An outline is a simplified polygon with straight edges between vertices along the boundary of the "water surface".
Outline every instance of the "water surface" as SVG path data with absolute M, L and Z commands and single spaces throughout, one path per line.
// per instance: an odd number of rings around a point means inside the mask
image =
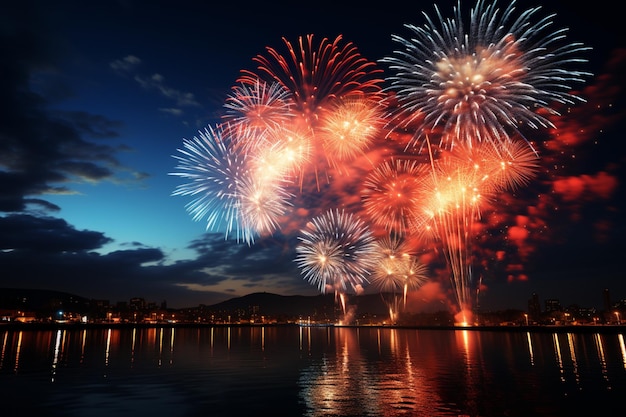
M 36 330 L 0 329 L 0 417 L 31 415 L 75 417 L 106 416 L 223 416 L 256 415 L 289 416 L 524 416 L 577 416 L 626 415 L 626 351 L 623 333 L 443 330 L 349 327 L 248 326 L 183 327 L 168 326 L 145 328 L 82 328 Z

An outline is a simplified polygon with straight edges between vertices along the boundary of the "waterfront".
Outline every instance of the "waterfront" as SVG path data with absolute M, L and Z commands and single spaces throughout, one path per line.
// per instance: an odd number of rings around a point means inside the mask
M 136 416 L 207 416 L 267 414 L 275 416 L 380 416 L 412 415 L 417 416 L 579 416 L 600 415 L 599 410 L 611 410 L 616 416 L 626 410 L 623 399 L 626 394 L 626 352 L 623 328 L 598 326 L 598 331 L 589 328 L 554 331 L 547 329 L 421 329 L 377 327 L 221 326 L 112 326 L 92 327 L 60 326 L 55 328 L 0 327 L 0 385 L 1 415 L 9 417 L 20 415 L 79 416 L 131 415 Z

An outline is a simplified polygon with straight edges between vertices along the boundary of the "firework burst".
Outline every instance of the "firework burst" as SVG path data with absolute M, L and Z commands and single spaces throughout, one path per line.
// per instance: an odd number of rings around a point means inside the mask
M 402 290 L 404 283 L 404 278 L 400 272 L 399 265 L 402 261 L 402 258 L 382 257 L 378 263 L 372 274 L 371 283 L 373 287 L 377 289 L 382 293 L 390 293 L 395 296 L 397 292 Z
M 377 66 L 376 62 L 365 59 L 352 42 L 343 42 L 341 34 L 332 41 L 325 37 L 319 42 L 314 41 L 314 36 L 310 34 L 299 38 L 296 45 L 283 38 L 287 50 L 284 55 L 275 48 L 266 48 L 267 55 L 258 55 L 252 59 L 258 65 L 255 71 L 242 70 L 238 82 L 247 85 L 254 85 L 261 79 L 270 84 L 278 84 L 288 93 L 293 118 L 288 125 L 282 125 L 293 130 L 304 131 L 309 130 L 311 138 L 309 164 L 307 168 L 313 171 L 319 192 L 320 186 L 320 174 L 326 173 L 331 166 L 342 167 L 340 163 L 335 163 L 338 159 L 342 162 L 363 149 L 371 138 L 369 132 L 354 130 L 348 139 L 341 144 L 339 138 L 343 132 L 337 131 L 327 134 L 332 128 L 333 117 L 324 119 L 324 111 L 334 107 L 350 110 L 343 100 L 359 95 L 368 101 L 360 105 L 368 107 L 371 113 L 364 117 L 364 109 L 352 119 L 361 118 L 360 122 L 372 126 L 374 118 L 382 113 L 370 114 L 376 110 L 372 103 L 378 103 L 382 96 L 381 84 L 385 81 L 378 76 L 383 72 Z M 325 130 L 319 131 L 321 125 Z
M 224 127 L 208 127 L 192 139 L 183 139 L 183 148 L 178 149 L 179 154 L 173 156 L 178 162 L 176 171 L 171 174 L 190 181 L 177 186 L 172 195 L 189 196 L 194 197 L 185 207 L 196 222 L 206 217 L 206 229 L 213 231 L 224 228 L 226 240 L 233 232 L 238 242 L 242 240 L 250 244 L 254 241 L 255 235 L 272 231 L 277 225 L 276 218 L 286 210 L 287 196 L 278 183 L 274 181 L 271 185 L 261 184 L 250 169 L 248 158 L 233 146 L 232 130 Z
M 480 217 L 480 205 L 494 190 L 491 177 L 474 161 L 457 156 L 447 155 L 434 162 L 432 171 L 424 178 L 425 193 L 421 206 L 421 214 L 416 218 L 415 225 L 419 234 L 423 236 L 430 236 L 441 243 L 444 255 L 450 270 L 450 279 L 458 305 L 462 310 L 471 309 L 473 305 L 473 282 L 471 258 L 473 238 L 473 225 Z
M 403 234 L 407 232 L 418 207 L 420 198 L 423 192 L 422 179 L 426 170 L 425 166 L 416 160 L 402 159 L 392 159 L 379 164 L 365 179 L 362 194 L 363 204 L 365 211 L 374 225 L 381 227 L 388 231 Z
M 321 114 L 317 136 L 321 140 L 324 152 L 332 166 L 339 167 L 343 164 L 350 162 L 365 151 L 377 137 L 384 123 L 382 108 L 379 102 L 363 96 L 352 96 L 334 100 Z
M 291 204 L 289 202 L 292 195 L 285 190 L 278 181 L 265 182 L 259 179 L 248 176 L 241 181 L 238 185 L 239 193 L 238 197 L 239 211 L 239 220 L 242 228 L 248 237 L 248 241 L 253 240 L 255 235 L 269 235 L 281 227 L 277 220 L 286 213 L 288 208 Z
M 382 71 L 375 62 L 365 59 L 352 42 L 343 43 L 341 34 L 332 41 L 324 37 L 316 47 L 313 34 L 303 37 L 299 37 L 296 45 L 283 38 L 288 53 L 283 56 L 276 48 L 266 47 L 267 56 L 258 54 L 253 60 L 258 66 L 256 71 L 243 70 L 238 82 L 254 85 L 259 78 L 281 85 L 291 96 L 297 113 L 308 126 L 314 126 L 318 116 L 318 110 L 331 100 L 359 93 L 370 95 L 377 95 L 381 93 L 381 85 L 384 80 L 378 77 Z
M 427 267 L 419 262 L 410 252 L 405 240 L 395 237 L 389 236 L 377 241 L 379 257 L 372 275 L 371 284 L 380 291 L 384 302 L 387 304 L 392 322 L 400 311 L 400 306 L 406 306 L 406 300 L 408 292 L 419 288 L 427 281 L 428 277 L 427 273 L 428 271 Z
M 529 184 L 531 180 L 537 173 L 540 167 L 539 158 L 535 151 L 524 141 L 516 140 L 509 140 L 502 143 L 500 148 L 489 148 L 485 156 L 485 160 L 491 162 L 493 172 L 494 182 L 501 185 L 502 188 L 513 191 Z
M 484 142 L 479 143 L 469 148 L 463 144 L 458 146 L 446 156 L 450 160 L 449 164 L 460 166 L 473 167 L 474 172 L 481 175 L 482 190 L 491 193 L 506 191 L 514 191 L 528 184 L 536 174 L 539 168 L 539 158 L 537 154 L 529 144 L 522 140 L 506 140 L 501 143 L 499 147 L 494 147 Z
M 440 134 L 440 146 L 450 148 L 458 141 L 471 145 L 475 142 L 486 141 L 495 145 L 510 138 L 510 132 L 520 133 L 520 125 L 535 128 L 552 126 L 551 122 L 540 114 L 557 114 L 553 103 L 573 104 L 583 100 L 571 93 L 571 84 L 583 81 L 588 73 L 568 68 L 585 61 L 577 56 L 589 49 L 581 44 L 564 42 L 566 29 L 553 30 L 553 15 L 539 17 L 539 7 L 527 10 L 515 17 L 515 0 L 508 2 L 504 9 L 498 8 L 496 2 L 487 3 L 479 0 L 471 10 L 468 27 L 465 26 L 460 4 L 454 7 L 454 18 L 444 18 L 435 4 L 437 21 L 424 14 L 427 23 L 423 26 L 405 25 L 411 35 L 408 39 L 394 34 L 391 38 L 403 48 L 383 60 L 394 74 L 387 79 L 391 85 L 389 89 L 397 94 L 398 106 L 394 111 L 402 127 L 412 126 L 419 119 L 419 125 L 409 145 L 421 142 L 430 134 Z
M 223 118 L 226 125 L 235 131 L 233 137 L 240 140 L 235 145 L 243 147 L 245 152 L 252 150 L 258 146 L 266 139 L 264 134 L 269 130 L 277 129 L 289 124 L 293 116 L 289 94 L 279 83 L 269 83 L 258 79 L 252 84 L 243 84 L 233 87 L 232 92 L 227 98 L 224 105 L 226 112 Z M 237 130 L 251 130 L 253 134 L 239 135 Z
M 368 227 L 361 219 L 350 213 L 337 210 L 332 210 L 312 219 L 299 237 L 300 242 L 296 248 L 297 255 L 295 260 L 305 278 L 323 293 L 328 292 L 331 288 L 335 293 L 358 292 L 362 285 L 369 282 L 368 277 L 375 265 L 376 241 Z
M 408 292 L 421 288 L 429 279 L 429 271 L 428 267 L 413 256 L 407 255 L 403 257 L 403 261 L 399 266 L 399 272 L 404 277 L 403 288 L 403 302 L 405 306 Z

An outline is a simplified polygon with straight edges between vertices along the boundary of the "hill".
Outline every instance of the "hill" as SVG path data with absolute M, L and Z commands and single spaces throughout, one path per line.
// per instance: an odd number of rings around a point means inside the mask
M 303 316 L 327 313 L 331 315 L 335 309 L 339 306 L 334 294 L 322 294 L 314 296 L 284 296 L 271 293 L 263 292 L 259 293 L 252 293 L 245 296 L 233 298 L 223 302 L 206 307 L 208 310 L 223 311 L 248 310 L 253 307 L 257 308 L 259 314 L 276 316 L 277 315 Z M 378 293 L 373 295 L 351 295 L 346 297 L 346 309 L 355 309 L 359 313 L 382 315 L 388 314 L 388 309 Z
M 312 296 L 286 296 L 265 292 L 261 292 L 233 298 L 216 304 L 201 307 L 202 309 L 214 311 L 249 311 L 254 308 L 258 314 L 276 316 L 280 315 L 301 316 L 324 314 L 332 315 L 336 308 L 341 308 L 334 294 L 323 294 Z M 18 309 L 30 311 L 49 311 L 63 309 L 79 312 L 86 312 L 93 308 L 93 300 L 70 293 L 40 289 L 0 288 L 0 309 Z M 378 293 L 373 295 L 346 295 L 346 309 L 353 309 L 360 314 L 385 315 L 389 311 Z

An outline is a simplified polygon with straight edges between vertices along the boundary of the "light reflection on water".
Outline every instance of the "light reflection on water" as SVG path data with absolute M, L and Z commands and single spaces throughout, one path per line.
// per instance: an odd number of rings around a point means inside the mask
M 77 416 L 133 415 L 138 416 L 207 416 L 261 414 L 292 416 L 473 416 L 594 416 L 593 408 L 623 410 L 626 391 L 626 349 L 623 333 L 559 333 L 514 331 L 436 330 L 358 327 L 236 326 L 212 327 L 89 328 L 42 330 L 0 329 L 0 416 L 7 417 L 20 415 Z

